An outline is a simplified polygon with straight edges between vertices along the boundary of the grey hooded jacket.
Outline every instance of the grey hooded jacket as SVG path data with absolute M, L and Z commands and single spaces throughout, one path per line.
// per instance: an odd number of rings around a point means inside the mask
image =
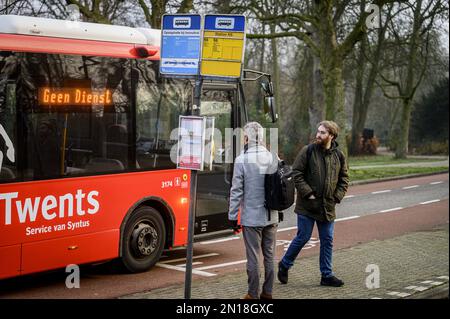
M 240 225 L 251 227 L 264 227 L 278 222 L 278 215 L 277 211 L 271 211 L 271 217 L 269 222 L 268 210 L 264 206 L 264 184 L 265 174 L 276 172 L 277 164 L 277 156 L 269 152 L 264 146 L 258 145 L 249 146 L 247 151 L 240 154 L 235 160 L 231 190 L 230 191 L 229 220 L 237 220 L 239 208 L 241 213 Z

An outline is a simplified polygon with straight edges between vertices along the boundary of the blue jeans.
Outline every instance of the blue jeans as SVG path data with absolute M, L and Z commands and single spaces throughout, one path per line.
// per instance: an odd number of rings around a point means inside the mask
M 315 222 L 317 223 L 320 241 L 320 270 L 323 277 L 329 277 L 334 275 L 332 271 L 332 253 L 334 230 L 334 222 L 323 222 L 317 221 L 307 216 L 298 214 L 297 222 L 298 226 L 298 231 L 296 236 L 292 241 L 287 251 L 281 261 L 282 265 L 287 269 L 292 267 L 296 258 L 306 243 L 310 240 Z

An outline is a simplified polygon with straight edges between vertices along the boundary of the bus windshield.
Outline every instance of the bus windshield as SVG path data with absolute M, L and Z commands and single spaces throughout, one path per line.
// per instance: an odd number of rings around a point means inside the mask
M 112 172 L 172 168 L 176 166 L 170 159 L 170 151 L 177 140 L 171 140 L 170 132 L 178 126 L 178 116 L 188 113 L 192 103 L 192 86 L 189 80 L 165 79 L 159 78 L 158 61 L 53 54 L 2 52 L 0 59 L 0 121 L 2 136 L 0 140 L 0 150 L 3 155 L 0 164 L 0 182 L 22 181 L 97 174 Z

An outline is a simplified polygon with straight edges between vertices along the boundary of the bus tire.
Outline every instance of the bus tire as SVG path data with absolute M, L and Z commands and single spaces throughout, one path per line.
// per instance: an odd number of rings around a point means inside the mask
M 126 224 L 122 236 L 122 247 L 121 262 L 127 271 L 134 273 L 145 271 L 151 268 L 159 260 L 165 245 L 166 232 L 163 219 L 158 211 L 151 207 L 143 206 L 136 209 L 132 214 Z

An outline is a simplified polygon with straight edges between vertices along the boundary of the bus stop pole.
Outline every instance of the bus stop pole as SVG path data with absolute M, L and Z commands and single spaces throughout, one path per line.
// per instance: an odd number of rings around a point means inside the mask
M 186 261 L 185 284 L 185 290 L 184 299 L 191 299 L 192 266 L 193 254 L 193 238 L 195 223 L 196 198 L 197 182 L 197 170 L 191 170 L 190 191 L 189 219 L 188 232 L 188 243 L 186 255 Z M 195 83 L 193 103 L 192 115 L 200 115 L 200 105 L 202 85 L 202 78 L 199 76 Z

